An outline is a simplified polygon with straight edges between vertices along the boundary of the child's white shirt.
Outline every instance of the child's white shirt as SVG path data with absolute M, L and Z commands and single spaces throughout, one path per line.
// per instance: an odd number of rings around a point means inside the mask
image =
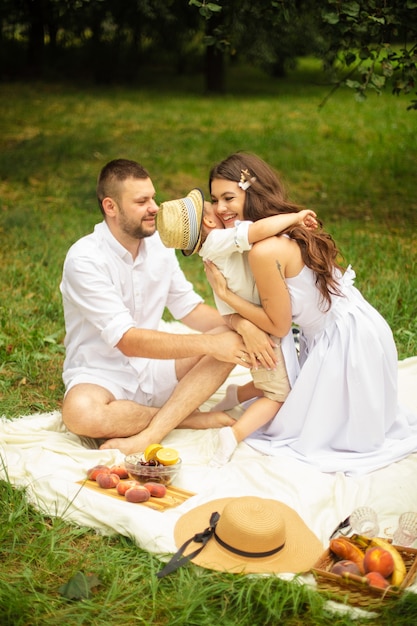
M 250 250 L 252 246 L 248 240 L 248 231 L 251 221 L 240 221 L 236 220 L 234 228 L 220 229 L 214 229 L 208 235 L 199 252 L 204 261 L 209 260 L 213 262 L 223 274 L 231 291 L 248 301 L 259 305 L 260 301 L 254 278 L 250 269 L 246 252 Z M 213 293 L 218 311 L 222 315 L 236 312 L 228 305 Z

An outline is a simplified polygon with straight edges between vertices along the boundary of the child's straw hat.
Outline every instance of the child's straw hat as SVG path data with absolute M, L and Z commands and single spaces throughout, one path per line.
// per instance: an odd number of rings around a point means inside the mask
M 161 205 L 157 215 L 157 230 L 164 245 L 169 248 L 173 248 L 181 250 L 185 256 L 191 255 L 200 248 L 201 240 L 201 234 L 204 200 L 203 192 L 199 189 L 195 188 L 184 198 L 163 202 Z

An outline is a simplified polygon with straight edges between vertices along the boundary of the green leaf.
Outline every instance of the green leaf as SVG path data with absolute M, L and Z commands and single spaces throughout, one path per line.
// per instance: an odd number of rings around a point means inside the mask
M 385 23 L 385 18 L 383 17 L 380 18 L 375 16 L 369 15 L 368 18 L 373 21 L 382 25 L 386 24 Z
M 212 3 L 208 3 L 206 6 L 208 10 L 209 10 L 212 12 L 218 12 L 222 11 L 222 9 L 221 5 L 216 4 Z
M 353 89 L 358 89 L 360 86 L 360 82 L 348 79 L 345 82 L 346 86 Z
M 336 12 L 323 10 L 322 13 L 322 17 L 323 21 L 328 23 L 329 24 L 337 24 L 339 21 L 339 14 Z
M 358 2 L 346 2 L 342 4 L 341 9 L 343 13 L 352 17 L 355 17 L 359 15 L 360 10 L 360 6 Z
M 385 77 L 377 74 L 373 74 L 371 78 L 371 82 L 378 88 L 382 88 L 385 84 Z
M 77 572 L 74 576 L 70 578 L 68 582 L 63 585 L 59 588 L 59 593 L 68 599 L 73 600 L 80 600 L 89 598 L 90 596 L 91 589 L 101 584 L 99 579 L 94 575 L 90 575 L 86 576 L 83 572 Z

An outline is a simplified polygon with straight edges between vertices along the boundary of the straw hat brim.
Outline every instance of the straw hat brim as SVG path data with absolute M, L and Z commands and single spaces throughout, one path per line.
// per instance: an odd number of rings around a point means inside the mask
M 312 531 L 308 528 L 297 512 L 283 503 L 279 502 L 279 510 L 285 522 L 286 538 L 284 547 L 274 555 L 260 558 L 242 557 L 233 553 L 220 545 L 214 536 L 209 540 L 200 553 L 190 560 L 196 564 L 209 569 L 234 573 L 299 573 L 306 572 L 312 568 L 324 551 L 322 544 Z M 174 531 L 174 536 L 177 547 L 181 546 L 189 539 L 209 526 L 210 515 L 216 511 L 221 514 L 224 508 L 233 498 L 223 498 L 205 503 L 187 512 L 177 521 Z M 183 554 L 187 555 L 197 549 L 200 544 L 192 542 Z M 278 501 L 272 500 L 275 507 Z
M 189 256 L 198 251 L 201 246 L 204 199 L 203 192 L 198 188 L 194 188 L 183 198 L 166 201 L 161 204 L 156 219 L 156 224 L 159 235 L 162 242 L 166 247 L 181 250 L 184 256 Z

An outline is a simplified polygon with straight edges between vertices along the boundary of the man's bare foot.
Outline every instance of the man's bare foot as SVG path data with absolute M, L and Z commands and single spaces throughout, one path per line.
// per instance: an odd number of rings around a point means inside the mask
M 100 449 L 117 449 L 124 453 L 125 455 L 137 453 L 142 453 L 145 449 L 150 443 L 158 443 L 155 441 L 150 441 L 149 436 L 143 433 L 138 434 L 130 437 L 122 438 L 115 438 L 109 439 L 100 446 Z
M 151 434 L 147 428 L 136 435 L 124 438 L 112 438 L 100 445 L 100 449 L 118 449 L 125 454 L 141 453 L 145 450 L 147 446 L 153 443 L 159 443 L 167 433 L 158 438 Z M 233 425 L 236 421 L 226 413 L 220 412 L 202 412 L 196 411 L 184 420 L 177 428 L 199 429 L 220 428 Z

